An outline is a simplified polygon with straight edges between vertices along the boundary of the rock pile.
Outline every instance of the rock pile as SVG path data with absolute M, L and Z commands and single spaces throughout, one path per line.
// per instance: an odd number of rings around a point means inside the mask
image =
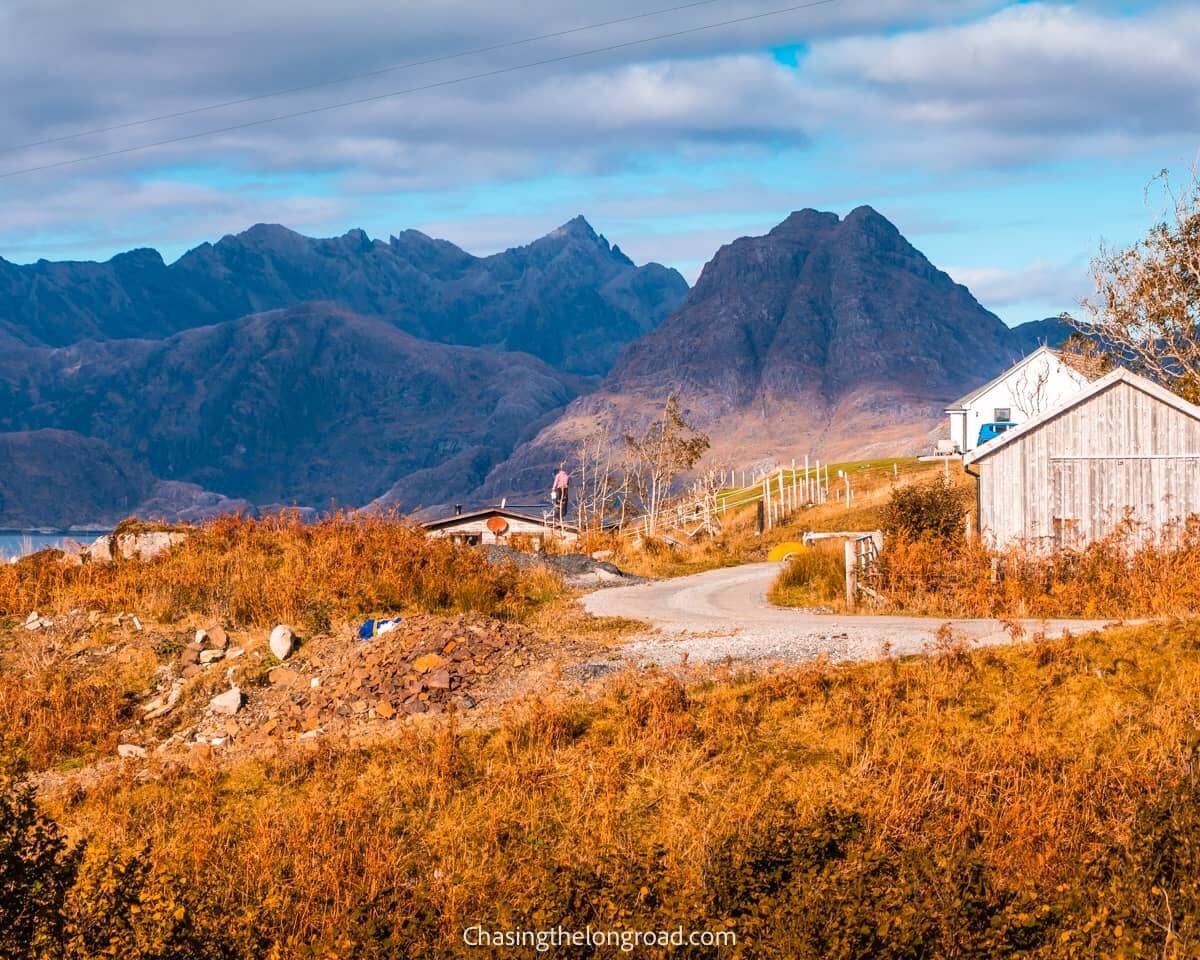
M 180 677 L 186 680 L 200 673 L 203 668 L 224 660 L 231 660 L 244 655 L 244 649 L 230 646 L 227 632 L 221 625 L 215 625 L 210 627 L 198 629 L 192 641 L 185 646 L 179 657 L 180 667 Z
M 419 616 L 405 619 L 400 628 L 367 641 L 338 637 L 304 647 L 304 653 L 268 671 L 268 687 L 248 690 L 249 700 L 237 719 L 242 737 L 316 734 L 323 731 L 409 715 L 442 713 L 450 707 L 464 711 L 476 707 L 480 689 L 490 678 L 507 670 L 518 670 L 545 656 L 537 650 L 538 636 L 528 629 L 475 614 L 446 618 Z M 217 723 L 216 733 L 227 736 L 236 734 L 230 722 Z
M 577 589 L 593 589 L 611 586 L 629 585 L 642 582 L 642 578 L 626 573 L 613 564 L 593 556 L 581 554 L 544 554 L 516 550 L 504 545 L 494 544 L 483 547 L 484 554 L 491 564 L 513 563 L 522 568 L 545 567 L 560 575 L 567 586 Z

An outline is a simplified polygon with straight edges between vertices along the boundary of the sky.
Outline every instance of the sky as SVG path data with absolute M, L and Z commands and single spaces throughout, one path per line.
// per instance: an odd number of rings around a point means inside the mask
M 692 281 L 719 246 L 745 234 L 762 234 L 797 208 L 847 211 L 870 203 L 927 255 L 1011 325 L 1074 309 L 1091 288 L 1089 263 L 1103 245 L 1129 245 L 1160 217 L 1167 199 L 1155 177 L 1163 169 L 1183 183 L 1200 157 L 1200 20 L 1193 2 L 1002 3 L 985 0 L 824 0 L 799 7 L 803 0 L 523 0 L 519 5 L 467 0 L 416 3 L 393 0 L 215 0 L 201 5 L 140 0 L 2 0 L 0 21 L 0 256 L 11 261 L 103 259 L 133 247 L 157 247 L 169 261 L 199 243 L 267 221 L 325 237 L 359 227 L 380 238 L 414 227 L 481 255 L 530 241 L 580 213 L 635 260 L 666 262 Z

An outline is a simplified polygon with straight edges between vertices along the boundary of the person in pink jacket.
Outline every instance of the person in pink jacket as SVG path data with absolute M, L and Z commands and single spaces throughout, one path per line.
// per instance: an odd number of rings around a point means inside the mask
M 555 509 L 556 518 L 561 524 L 565 519 L 567 510 L 569 490 L 569 475 L 565 469 L 565 463 L 560 463 L 559 469 L 554 478 L 551 494 Z

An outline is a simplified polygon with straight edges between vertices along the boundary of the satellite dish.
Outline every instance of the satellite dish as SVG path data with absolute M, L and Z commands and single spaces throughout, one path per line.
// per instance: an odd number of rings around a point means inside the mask
M 505 519 L 499 516 L 494 516 L 489 518 L 486 524 L 488 530 L 497 536 L 503 535 L 508 530 L 509 524 Z

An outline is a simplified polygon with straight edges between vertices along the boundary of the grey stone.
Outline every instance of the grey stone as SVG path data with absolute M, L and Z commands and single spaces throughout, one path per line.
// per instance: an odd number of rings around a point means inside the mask
M 113 546 L 113 536 L 106 535 L 98 538 L 90 545 L 84 549 L 84 553 L 90 562 L 101 564 L 112 563 L 114 559 Z
M 243 705 L 244 697 L 239 688 L 234 686 L 227 691 L 211 699 L 209 706 L 215 712 L 227 715 L 233 715 L 239 712 Z
M 224 659 L 226 653 L 222 650 L 216 649 L 208 649 L 200 652 L 199 657 L 199 663 L 204 664 L 209 664 Z
M 147 752 L 145 748 L 141 746 L 133 744 L 120 744 L 117 748 L 117 755 L 123 758 L 136 759 L 143 759 L 147 756 Z

